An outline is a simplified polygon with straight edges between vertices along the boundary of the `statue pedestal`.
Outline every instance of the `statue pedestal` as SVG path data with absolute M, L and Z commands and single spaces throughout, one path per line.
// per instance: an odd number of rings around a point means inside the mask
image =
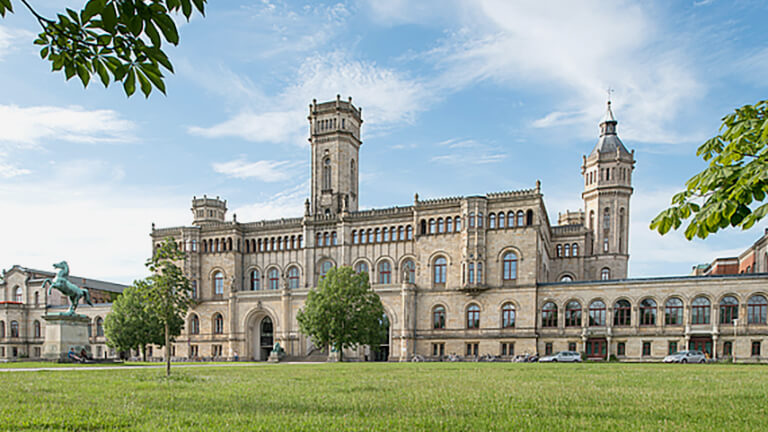
M 50 360 L 68 360 L 68 354 L 71 348 L 78 357 L 83 348 L 90 354 L 90 350 L 88 334 L 88 328 L 90 324 L 90 319 L 82 315 L 46 315 L 42 317 L 46 321 L 45 334 L 45 341 L 43 347 L 43 358 Z

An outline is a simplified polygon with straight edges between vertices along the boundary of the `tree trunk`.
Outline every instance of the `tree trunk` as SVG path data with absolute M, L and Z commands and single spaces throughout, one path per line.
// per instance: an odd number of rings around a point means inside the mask
M 171 369 L 170 346 L 170 334 L 169 324 L 167 319 L 164 326 L 165 334 L 165 346 L 166 368 L 166 377 L 170 377 Z
M 338 349 L 339 357 L 339 362 L 343 362 L 343 346 L 341 346 L 336 349 Z
M 142 361 L 145 362 L 147 361 L 146 356 L 146 345 L 141 345 L 139 349 L 140 349 L 142 358 Z

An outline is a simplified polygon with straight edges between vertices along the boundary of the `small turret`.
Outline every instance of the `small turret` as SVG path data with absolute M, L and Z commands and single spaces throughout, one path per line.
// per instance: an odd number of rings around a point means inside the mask
M 192 206 L 191 210 L 193 214 L 193 224 L 198 225 L 215 222 L 224 222 L 227 210 L 227 201 L 221 199 L 217 196 L 216 198 L 209 198 L 205 195 L 201 198 L 193 197 Z

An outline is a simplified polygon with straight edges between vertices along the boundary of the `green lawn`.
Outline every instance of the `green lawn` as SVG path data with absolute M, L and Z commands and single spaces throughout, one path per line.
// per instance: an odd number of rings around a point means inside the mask
M 215 430 L 315 430 L 319 431 L 372 430 L 538 430 L 549 432 L 568 430 L 767 430 L 768 426 L 768 370 L 767 366 L 731 365 L 587 364 L 433 363 L 386 364 L 358 364 L 259 365 L 230 368 L 176 368 L 172 380 L 165 380 L 160 369 L 21 372 L 0 372 L 0 385 L 4 393 L 0 401 L 0 429 L 5 430 Z

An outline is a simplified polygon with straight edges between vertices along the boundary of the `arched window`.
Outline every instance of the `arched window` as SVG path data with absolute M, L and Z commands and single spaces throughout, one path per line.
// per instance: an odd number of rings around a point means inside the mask
M 353 158 L 350 163 L 350 171 L 351 187 L 351 191 L 353 194 L 357 192 L 356 191 L 357 181 L 355 160 Z M 342 129 L 344 125 L 344 119 L 342 119 Z
M 383 240 L 384 242 L 388 242 L 390 241 L 389 230 L 386 226 L 382 230 L 383 236 Z
M 199 319 L 194 313 L 191 317 L 190 322 L 190 328 L 189 333 L 193 335 L 196 335 L 200 333 L 200 328 Z
M 605 326 L 605 318 L 606 306 L 604 302 L 600 300 L 595 300 L 590 304 L 589 309 L 589 326 Z
M 500 228 L 500 229 L 505 227 L 505 216 L 503 212 L 499 212 L 498 215 L 498 228 Z
M 571 282 L 573 281 L 573 277 L 571 275 L 565 274 L 567 275 L 563 275 L 560 279 L 560 282 Z
M 480 212 L 478 213 L 477 224 L 478 228 L 482 228 L 483 226 L 484 216 L 482 212 Z
M 565 257 L 569 257 L 570 255 L 570 246 L 569 244 L 565 244 L 564 247 L 564 255 Z
M 610 210 L 607 206 L 604 210 L 603 217 L 603 230 L 607 231 L 610 230 Z
M 445 232 L 444 227 L 444 222 L 443 218 L 438 218 L 437 221 L 437 232 L 439 233 L 443 233 Z
M 446 258 L 442 257 L 437 257 L 434 262 L 434 273 L 433 284 L 446 284 L 446 276 L 447 262 Z
M 514 211 L 510 211 L 507 216 L 507 227 L 510 228 L 514 227 L 515 225 L 515 213 Z
M 5 322 L 1 320 L 0 321 L 0 338 L 4 338 L 6 337 L 5 333 Z
M 533 225 L 533 211 L 529 209 L 529 210 L 526 211 L 526 225 L 528 226 Z
M 369 273 L 368 269 L 368 265 L 365 261 L 361 261 L 356 264 L 355 265 L 355 273 Z
M 455 219 L 455 232 L 460 232 L 461 230 L 461 218 L 460 216 L 456 216 Z
M 326 231 L 323 235 L 323 245 L 328 246 L 332 245 L 331 244 L 329 237 L 329 233 L 327 232 Z
M 10 337 L 13 338 L 18 338 L 19 336 L 19 326 L 18 322 L 14 320 L 15 321 L 11 321 L 10 326 Z
M 97 317 L 95 324 L 96 324 L 96 336 L 99 337 L 103 337 L 104 335 L 103 320 L 101 317 Z M 38 325 L 40 324 L 36 322 Z
M 710 322 L 711 304 L 710 300 L 705 297 L 701 296 L 694 299 L 691 304 L 691 324 L 709 324 Z
M 35 305 L 39 305 L 39 292 L 35 292 L 34 295 L 34 303 Z
M 469 263 L 468 268 L 468 282 L 471 284 L 475 284 L 474 271 L 475 266 L 474 263 Z
M 547 328 L 552 328 L 557 327 L 557 316 L 558 310 L 556 305 L 552 302 L 546 302 L 542 307 L 541 313 L 542 323 L 542 327 Z
M 594 227 L 595 215 L 594 209 L 590 211 L 589 220 L 589 229 L 590 231 L 594 231 Z
M 511 281 L 516 280 L 517 268 L 517 261 L 518 263 L 517 255 L 513 252 L 507 252 L 503 257 L 503 281 Z
M 619 239 L 618 248 L 618 252 L 622 252 L 624 245 L 623 232 L 624 234 L 624 227 L 625 219 L 624 208 L 621 208 L 619 212 L 619 225 L 617 229 L 618 229 Z
M 413 228 L 411 225 L 407 225 L 406 228 L 406 239 L 408 240 L 412 240 L 413 238 Z
M 630 303 L 626 300 L 620 300 L 614 304 L 614 326 L 627 326 L 631 325 L 631 307 Z
M 502 308 L 502 328 L 514 328 L 516 319 L 515 308 L 512 303 L 505 303 Z
M 378 284 L 391 284 L 391 265 L 389 261 L 384 260 L 379 263 L 377 271 L 378 275 Z
M 489 216 L 489 223 L 488 225 L 489 229 L 495 229 L 496 227 L 496 215 L 493 213 L 492 212 Z
M 562 245 L 560 244 L 559 243 L 556 247 L 556 255 L 557 257 L 561 257 L 562 255 Z
M 299 269 L 295 266 L 293 266 L 288 269 L 288 289 L 298 289 L 300 285 L 300 276 Z
M 483 266 L 482 262 L 478 262 L 477 265 L 477 282 L 478 284 L 482 284 L 483 282 Z
M 358 234 L 357 230 L 353 230 L 352 233 L 352 243 L 354 244 L 358 244 L 359 242 Z
M 601 270 L 601 280 L 610 280 L 610 269 L 606 267 Z
M 519 227 L 524 226 L 524 212 L 521 210 L 517 212 L 517 218 L 516 225 Z
M 656 302 L 651 299 L 645 299 L 640 302 L 639 313 L 640 315 L 639 320 L 641 326 L 651 326 L 656 324 L 657 306 Z
M 578 245 L 577 243 L 573 243 L 571 248 L 572 250 L 572 255 L 573 257 L 577 257 L 578 255 Z
M 335 246 L 336 244 L 337 246 L 337 232 L 333 231 L 331 234 L 331 245 Z
M 372 229 L 368 229 L 367 232 L 367 242 L 370 243 L 374 243 L 374 233 Z
M 222 315 L 218 313 L 214 315 L 213 325 L 214 329 L 214 334 L 223 334 L 224 330 L 224 321 Z
M 22 288 L 17 286 L 15 289 L 14 297 L 14 301 L 21 303 L 23 298 L 23 290 Z
M 683 304 L 681 300 L 677 298 L 670 298 L 665 305 L 665 325 L 681 325 L 683 321 Z
M 475 214 L 474 212 L 470 212 L 469 215 L 469 228 L 474 228 L 475 226 Z
M 436 220 L 434 219 L 430 219 L 429 222 L 429 234 L 435 234 L 436 232 Z
M 446 220 L 446 232 L 450 233 L 453 232 L 453 220 L 451 217 L 447 217 Z
M 257 270 L 253 270 L 250 275 L 251 277 L 250 286 L 251 290 L 260 290 L 260 272 Z
M 738 308 L 739 304 L 737 299 L 732 296 L 726 296 L 721 300 L 720 305 L 720 318 L 719 320 L 720 324 L 731 324 L 734 320 L 738 319 Z
M 433 329 L 444 329 L 446 324 L 446 314 L 444 306 L 439 305 L 433 308 Z
M 323 190 L 331 190 L 331 162 L 330 158 L 325 158 L 323 165 L 323 182 L 322 186 Z
M 582 323 L 581 315 L 582 311 L 581 305 L 578 301 L 574 300 L 567 303 L 565 310 L 565 327 L 580 327 Z
M 275 290 L 279 289 L 279 270 L 276 268 L 272 268 L 268 271 L 268 275 L 269 289 L 271 290 Z
M 480 327 L 480 308 L 476 304 L 472 304 L 467 308 L 466 319 L 466 328 L 471 329 L 476 329 Z
M 40 338 L 41 336 L 41 325 L 40 321 L 36 320 L 35 320 L 33 325 L 34 327 L 34 337 L 36 338 Z M 102 331 L 101 336 L 103 336 L 103 328 Z
M 223 295 L 224 287 L 224 276 L 222 272 L 216 271 L 218 272 L 215 272 L 213 277 L 214 285 L 214 295 Z
M 766 313 L 768 306 L 768 302 L 764 296 L 760 295 L 754 295 L 748 299 L 747 307 L 748 323 L 751 324 L 766 324 Z
M 411 260 L 405 260 L 402 265 L 404 270 L 404 277 L 406 278 L 405 282 L 411 283 L 415 283 L 415 263 Z

